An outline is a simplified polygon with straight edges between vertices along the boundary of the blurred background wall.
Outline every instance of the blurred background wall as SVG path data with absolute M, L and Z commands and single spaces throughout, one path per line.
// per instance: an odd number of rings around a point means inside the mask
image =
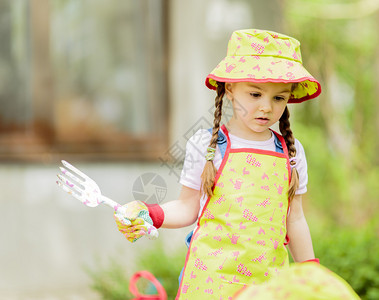
M 143 249 L 154 248 L 158 241 L 142 240 L 135 244 L 128 243 L 117 230 L 108 207 L 88 208 L 56 187 L 55 178 L 61 159 L 68 160 L 96 180 L 105 195 L 123 203 L 145 196 L 157 195 L 152 201 L 163 202 L 177 198 L 180 188 L 179 179 L 186 141 L 198 128 L 211 128 L 214 93 L 204 86 L 205 77 L 225 55 L 228 40 L 233 30 L 252 27 L 279 31 L 298 38 L 302 43 L 303 60 L 306 67 L 322 83 L 323 92 L 319 99 L 291 109 L 294 134 L 305 146 L 308 159 L 310 179 L 305 205 L 311 229 L 317 233 L 327 228 L 345 226 L 377 232 L 378 186 L 379 115 L 378 92 L 379 52 L 377 31 L 379 18 L 378 1 L 297 1 L 165 0 L 79 0 L 1 0 L 0 5 L 0 166 L 1 189 L 0 196 L 0 299 L 96 299 L 100 297 L 90 287 L 90 278 L 85 270 L 112 257 L 132 271 L 137 254 Z M 184 246 L 184 237 L 191 227 L 178 230 L 161 230 L 161 240 L 168 252 Z M 161 186 L 144 184 L 141 192 L 136 185 L 147 172 L 164 180 Z

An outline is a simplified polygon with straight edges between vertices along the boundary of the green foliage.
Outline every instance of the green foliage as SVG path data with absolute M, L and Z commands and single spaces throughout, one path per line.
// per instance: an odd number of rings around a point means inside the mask
M 320 226 L 311 229 L 312 231 L 313 242 L 316 255 L 322 264 L 346 280 L 363 300 L 370 300 L 379 299 L 379 257 L 378 228 L 377 223 L 371 223 L 362 228 L 337 227 L 336 225 Z
M 337 155 L 329 145 L 327 140 L 321 128 L 314 126 L 306 126 L 295 122 L 294 131 L 296 136 L 301 142 L 304 147 L 307 159 L 309 180 L 308 187 L 307 199 L 313 210 L 318 210 L 323 221 L 330 219 L 331 220 L 342 219 L 347 216 L 339 216 L 344 211 L 340 208 L 347 208 L 351 199 L 352 179 L 349 172 L 348 165 L 344 162 L 344 158 Z
M 165 289 L 167 293 L 169 299 L 174 299 L 176 295 L 179 285 L 178 278 L 181 271 L 184 265 L 186 254 L 186 248 L 183 248 L 183 250 L 173 253 L 167 254 L 162 244 L 158 244 L 153 251 L 147 251 L 143 253 L 138 260 L 138 264 L 139 268 L 148 270 L 159 280 Z
M 94 271 L 87 268 L 87 272 L 92 280 L 92 288 L 96 291 L 106 300 L 123 300 L 132 299 L 133 297 L 129 291 L 129 282 L 131 275 L 140 270 L 146 270 L 152 273 L 160 282 L 166 291 L 169 299 L 174 299 L 176 295 L 179 285 L 178 278 L 185 261 L 186 252 L 185 248 L 174 253 L 167 253 L 162 243 L 158 243 L 153 249 L 142 251 L 138 256 L 135 270 L 131 270 L 112 259 L 107 266 L 103 267 L 98 266 Z M 141 293 L 150 294 L 156 294 L 157 292 L 153 285 L 142 279 L 138 281 L 138 288 Z
M 379 48 L 378 37 L 375 33 L 378 18 L 375 9 L 370 13 L 358 5 L 348 5 L 360 2 L 353 0 L 346 1 L 310 0 L 301 1 L 291 0 L 285 7 L 286 25 L 288 33 L 300 40 L 305 67 L 321 82 L 323 91 L 318 99 L 306 102 L 294 108 L 294 134 L 303 144 L 307 155 L 309 179 L 308 195 L 312 208 L 318 209 L 320 217 L 336 221 L 340 224 L 364 223 L 375 217 L 373 212 L 378 208 L 379 188 L 379 164 L 378 153 L 379 149 L 377 120 L 379 112 L 377 101 L 378 86 L 377 82 L 379 61 L 377 55 Z M 333 18 L 333 10 L 337 13 L 343 10 L 343 17 Z M 362 16 L 356 19 L 351 12 L 352 6 L 357 10 L 352 12 Z
M 370 300 L 379 299 L 379 248 L 378 237 L 379 222 L 372 222 L 361 228 L 340 227 L 333 222 L 323 223 L 310 222 L 313 241 L 315 252 L 321 263 L 347 281 L 363 300 Z M 136 270 L 128 270 L 127 266 L 123 266 L 111 259 L 109 265 L 104 267 L 99 267 L 95 270 L 87 270 L 93 282 L 92 287 L 97 292 L 106 300 L 125 300 L 133 298 L 128 289 L 130 275 L 139 270 L 148 270 L 161 282 L 168 295 L 168 299 L 174 299 L 178 288 L 178 276 L 184 263 L 186 248 L 174 253 L 167 253 L 161 243 L 153 249 L 144 251 L 138 256 Z M 142 281 L 138 288 L 142 293 L 151 294 L 156 293 L 151 284 Z
M 104 300 L 120 300 L 133 299 L 132 295 L 129 290 L 129 278 L 127 272 L 128 269 L 122 266 L 113 259 L 109 260 L 109 265 L 103 266 L 97 265 L 96 269 L 91 269 L 87 267 L 86 271 L 92 280 L 91 288 L 100 294 Z

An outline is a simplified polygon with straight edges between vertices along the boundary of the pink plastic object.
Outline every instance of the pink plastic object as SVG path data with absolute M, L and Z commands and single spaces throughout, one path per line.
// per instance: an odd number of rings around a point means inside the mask
M 146 271 L 140 271 L 136 273 L 135 273 L 130 280 L 129 289 L 132 294 L 137 298 L 132 299 L 134 300 L 167 300 L 167 294 L 165 290 L 161 284 L 150 272 Z M 156 288 L 158 292 L 158 295 L 148 295 L 140 294 L 137 288 L 136 284 L 137 282 L 141 277 L 145 278 L 152 282 Z

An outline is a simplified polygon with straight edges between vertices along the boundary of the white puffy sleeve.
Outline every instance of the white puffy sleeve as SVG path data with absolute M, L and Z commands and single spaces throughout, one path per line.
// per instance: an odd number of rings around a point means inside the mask
M 296 164 L 295 166 L 298 172 L 299 176 L 299 186 L 295 193 L 296 195 L 303 194 L 307 192 L 308 175 L 307 168 L 307 163 L 305 154 L 304 149 L 301 143 L 296 139 L 295 140 L 296 154 L 295 159 L 296 157 Z
M 200 190 L 201 184 L 201 175 L 203 171 L 206 160 L 205 159 L 205 155 L 211 138 L 211 134 L 207 130 L 203 129 L 199 129 L 187 142 L 186 147 L 186 151 L 185 158 L 181 174 L 180 183 L 183 185 L 193 189 Z

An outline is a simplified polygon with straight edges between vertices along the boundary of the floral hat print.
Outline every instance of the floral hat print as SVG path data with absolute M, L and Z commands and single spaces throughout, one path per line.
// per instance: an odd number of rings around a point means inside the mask
M 300 49 L 300 42 L 293 38 L 276 32 L 254 29 L 247 29 L 233 32 L 228 44 L 227 55 L 207 77 L 205 82 L 207 87 L 211 89 L 216 89 L 217 85 L 216 81 L 223 82 L 238 82 L 242 81 L 251 82 L 270 82 L 299 83 L 293 92 L 291 97 L 288 103 L 299 103 L 317 97 L 321 92 L 321 84 L 303 67 Z

